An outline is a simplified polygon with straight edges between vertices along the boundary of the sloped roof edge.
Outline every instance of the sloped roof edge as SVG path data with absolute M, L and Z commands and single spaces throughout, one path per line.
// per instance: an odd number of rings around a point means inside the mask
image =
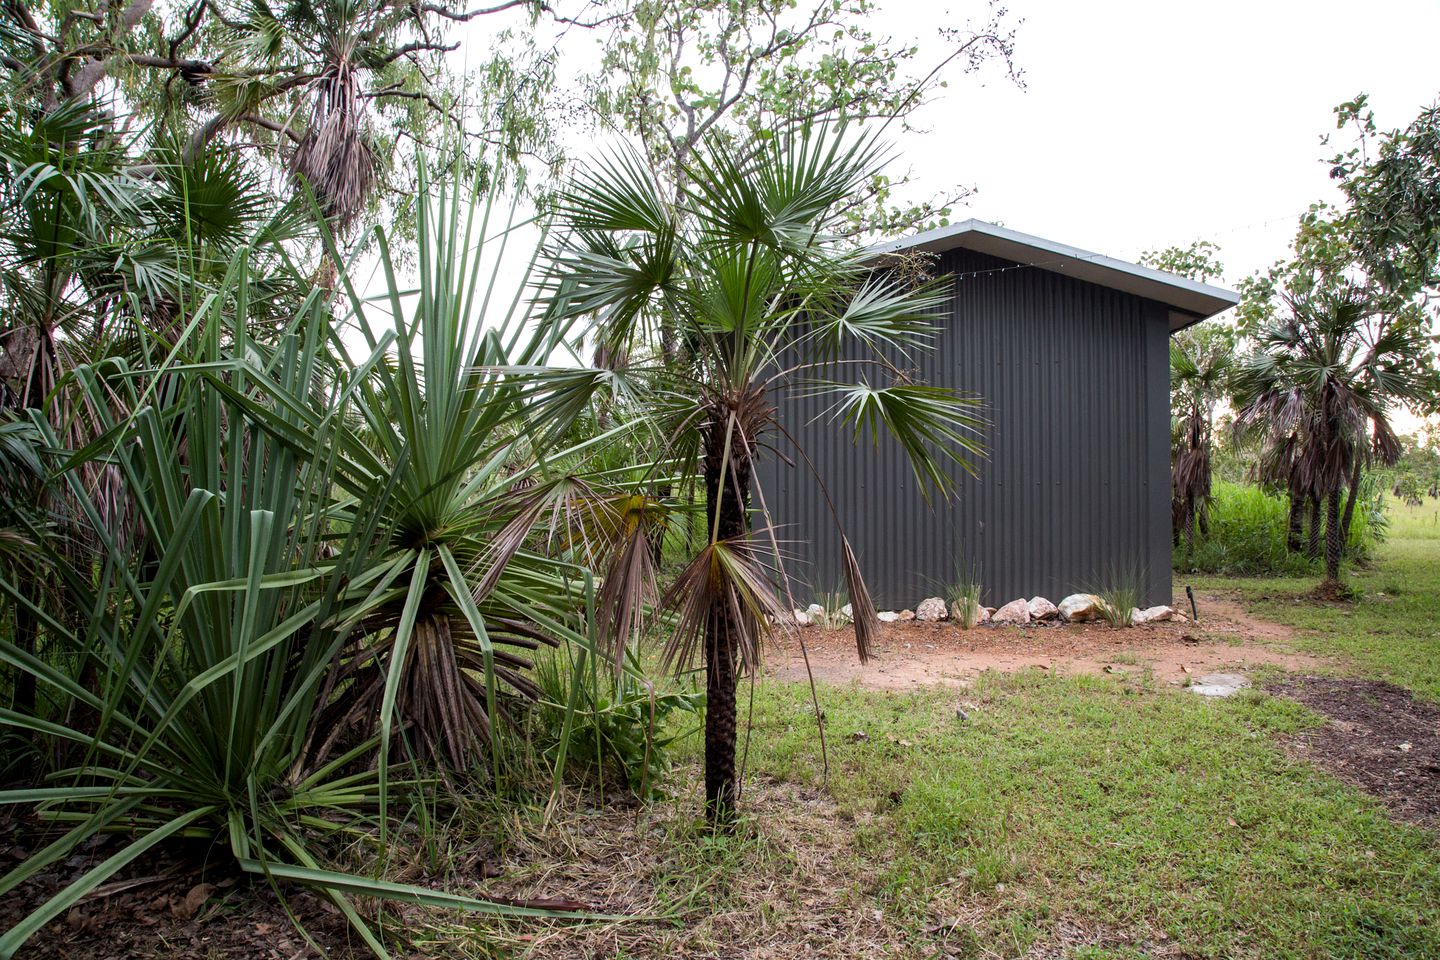
M 986 221 L 974 219 L 932 230 L 902 240 L 881 242 L 868 249 L 874 255 L 917 250 L 939 253 L 959 247 L 1046 270 L 1154 300 L 1171 307 L 1170 326 L 1171 333 L 1237 305 L 1240 298 L 1236 292 L 1006 228 Z

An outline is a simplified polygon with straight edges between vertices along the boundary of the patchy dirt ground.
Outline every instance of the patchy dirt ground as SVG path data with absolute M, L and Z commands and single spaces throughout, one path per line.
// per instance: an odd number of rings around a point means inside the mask
M 835 683 L 856 682 L 875 689 L 900 690 L 933 684 L 965 686 L 984 670 L 1011 672 L 1033 667 L 1069 674 L 1095 674 L 1150 669 L 1158 680 L 1179 685 L 1206 673 L 1264 665 L 1295 671 L 1315 671 L 1325 664 L 1318 658 L 1271 648 L 1270 644 L 1289 640 L 1291 629 L 1250 617 L 1234 599 L 1218 595 L 1197 595 L 1201 622 L 1175 621 L 1119 629 L 1104 623 L 1035 623 L 1025 626 L 980 625 L 967 631 L 949 622 L 923 623 L 914 620 L 883 625 L 869 665 L 858 664 L 852 629 L 803 628 L 767 665 L 771 674 L 783 679 L 805 679 L 806 670 L 800 642 L 804 644 L 812 675 L 821 682 Z
M 19 960 L 204 960 L 239 957 L 261 960 L 291 960 L 318 955 L 294 928 L 284 906 L 267 885 L 224 868 L 204 869 L 204 849 L 178 843 L 138 860 L 82 900 L 30 940 L 16 953 Z M 42 902 L 116 849 L 118 839 L 108 838 L 81 851 L 0 899 L 0 930 L 8 930 Z M 337 960 L 368 955 L 333 906 L 309 892 L 290 890 L 287 902 L 309 932 Z M 0 821 L 0 873 L 28 855 L 32 844 L 23 825 L 12 819 Z
M 1307 677 L 1288 678 L 1269 687 L 1272 692 L 1291 697 L 1329 718 L 1329 723 L 1295 738 L 1290 744 L 1294 753 L 1322 766 L 1344 780 L 1380 799 L 1396 819 L 1436 829 L 1440 827 L 1440 706 L 1417 700 L 1400 687 L 1378 681 Z

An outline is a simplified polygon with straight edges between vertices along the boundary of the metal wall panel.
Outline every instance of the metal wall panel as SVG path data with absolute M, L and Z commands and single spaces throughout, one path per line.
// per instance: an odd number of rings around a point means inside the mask
M 951 278 L 952 298 L 933 352 L 913 354 L 907 365 L 925 382 L 979 394 L 984 402 L 988 453 L 974 478 L 951 466 L 959 482 L 955 498 L 927 503 L 904 456 L 889 439 L 860 441 L 831 421 L 827 401 L 795 388 L 776 396 L 781 421 L 807 454 L 828 490 L 879 607 L 898 610 L 940 593 L 961 568 L 975 568 L 990 606 L 1039 594 L 1057 601 L 1069 593 L 1094 588 L 1128 570 L 1139 578 L 1149 603 L 1171 602 L 1168 314 L 1158 303 L 1037 268 L 1001 269 L 1015 264 L 963 249 L 942 254 L 935 273 Z M 771 454 L 762 461 L 757 479 L 785 550 L 797 602 L 841 586 L 839 535 L 825 498 L 806 463 L 781 437 L 776 444 L 795 462 L 792 467 Z M 878 384 L 886 381 L 871 367 L 867 374 Z

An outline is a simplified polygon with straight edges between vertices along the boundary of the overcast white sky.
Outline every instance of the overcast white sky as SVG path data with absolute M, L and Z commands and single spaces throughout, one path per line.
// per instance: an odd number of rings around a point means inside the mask
M 971 76 L 952 70 L 949 86 L 915 118 L 928 133 L 902 137 L 896 166 L 912 170 L 915 199 L 967 185 L 980 190 L 955 218 L 980 217 L 1029 233 L 1134 261 L 1142 251 L 1203 238 L 1220 244 L 1229 283 L 1284 256 L 1298 216 L 1313 201 L 1334 198 L 1319 136 L 1333 130 L 1333 106 L 1368 91 L 1381 128 L 1403 126 L 1440 93 L 1433 43 L 1440 34 L 1440 0 L 1341 2 L 1334 0 L 1212 0 L 1206 3 L 1176 3 L 1169 0 L 1009 0 L 1009 20 L 1020 22 L 1015 53 L 1027 86 L 1019 90 L 993 67 Z M 882 0 L 875 30 L 920 46 L 925 70 L 945 55 L 940 29 L 985 18 L 985 0 Z M 602 34 L 570 29 L 562 43 L 562 67 L 585 69 Z
M 1440 93 L 1434 43 L 1440 35 L 1440 2 L 1292 2 L 1216 0 L 1203 4 L 1129 0 L 1079 3 L 1062 0 L 1014 0 L 1009 10 L 1021 18 L 1016 57 L 1025 72 L 1027 89 L 1019 90 L 997 76 L 958 78 L 922 118 L 931 133 L 905 141 L 905 158 L 923 187 L 938 191 L 957 181 L 979 187 L 969 213 L 1023 231 L 1130 260 L 1148 249 L 1204 238 L 1221 245 L 1228 283 L 1285 255 L 1298 216 L 1313 201 L 1334 198 L 1319 136 L 1334 129 L 1332 107 L 1366 90 L 1382 129 L 1405 125 Z M 911 0 L 891 0 L 890 9 L 904 12 L 921 43 L 935 35 L 935 5 Z M 973 6 L 944 4 L 944 19 L 962 20 Z

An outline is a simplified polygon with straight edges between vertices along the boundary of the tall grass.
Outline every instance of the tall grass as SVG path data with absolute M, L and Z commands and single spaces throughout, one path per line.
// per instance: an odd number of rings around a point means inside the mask
M 1230 575 L 1310 575 L 1322 567 L 1323 561 L 1288 549 L 1289 499 L 1252 484 L 1216 481 L 1209 506 L 1209 532 L 1197 536 L 1193 552 L 1181 544 L 1174 549 L 1176 570 Z M 1385 530 L 1383 500 L 1374 485 L 1367 482 L 1358 498 L 1347 545 L 1348 559 L 1366 561 Z

